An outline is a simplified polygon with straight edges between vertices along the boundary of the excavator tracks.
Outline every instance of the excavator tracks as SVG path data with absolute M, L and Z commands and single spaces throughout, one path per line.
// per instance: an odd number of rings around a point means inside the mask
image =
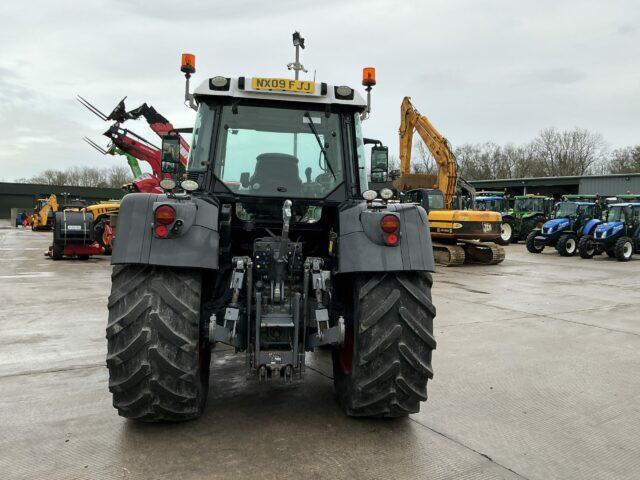
M 453 244 L 446 244 L 437 242 L 433 242 L 433 248 L 434 258 L 437 264 L 445 266 L 456 266 L 464 264 L 466 257 L 465 250 L 462 246 Z
M 482 242 L 470 240 L 457 240 L 465 250 L 467 263 L 472 263 L 488 265 L 493 265 L 501 263 L 505 257 L 505 252 L 504 248 L 494 243 L 488 242 Z
M 458 266 L 465 263 L 491 265 L 499 264 L 505 259 L 505 250 L 501 246 L 488 242 L 482 242 L 470 240 L 458 240 L 458 244 L 449 244 L 437 242 L 433 243 L 434 258 L 437 264 L 445 266 Z

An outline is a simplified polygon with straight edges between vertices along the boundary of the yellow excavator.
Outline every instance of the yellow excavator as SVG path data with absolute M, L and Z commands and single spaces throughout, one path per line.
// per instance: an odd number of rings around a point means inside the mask
M 409 97 L 404 97 L 401 107 L 401 123 L 399 131 L 400 143 L 400 175 L 393 183 L 396 190 L 402 193 L 402 201 L 420 203 L 427 209 L 435 259 L 437 263 L 447 266 L 459 265 L 465 263 L 498 264 L 506 258 L 504 248 L 492 242 L 500 240 L 502 220 L 501 213 L 489 211 L 461 210 L 463 198 L 458 193 L 466 193 L 473 203 L 475 189 L 458 176 L 456 162 L 448 141 L 425 116 L 419 113 L 412 104 Z M 418 133 L 433 156 L 438 167 L 438 176 L 425 174 L 411 173 L 411 163 L 412 143 L 414 131 Z
M 52 229 L 55 213 L 60 209 L 56 195 L 52 194 L 49 197 L 37 198 L 35 203 L 34 212 L 30 217 L 30 221 L 33 231 L 46 230 L 50 230 Z

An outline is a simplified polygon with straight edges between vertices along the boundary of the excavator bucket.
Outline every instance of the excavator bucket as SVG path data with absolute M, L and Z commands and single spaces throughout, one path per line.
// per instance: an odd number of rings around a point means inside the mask
M 423 174 L 415 174 L 407 173 L 405 174 L 401 174 L 399 178 L 395 179 L 393 183 L 394 188 L 400 192 L 414 189 L 425 188 L 437 188 L 437 175 Z

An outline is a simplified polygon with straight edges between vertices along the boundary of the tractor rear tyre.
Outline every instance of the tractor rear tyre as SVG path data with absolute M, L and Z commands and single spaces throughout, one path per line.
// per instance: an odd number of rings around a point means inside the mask
M 527 250 L 531 253 L 540 253 L 544 250 L 544 246 L 537 246 L 535 243 L 535 238 L 540 231 L 538 230 L 532 230 L 527 236 L 525 242 Z
M 593 242 L 593 238 L 589 235 L 583 235 L 580 239 L 578 243 L 578 250 L 581 258 L 585 259 L 589 259 L 593 258 L 596 253 L 596 248 Z
M 573 256 L 577 253 L 578 249 L 578 242 L 576 236 L 569 234 L 562 234 L 558 240 L 557 247 L 558 253 L 562 256 L 568 257 Z
M 201 274 L 192 270 L 142 265 L 119 265 L 114 267 L 112 275 L 112 290 L 108 301 L 109 317 L 106 333 L 108 344 L 107 364 L 109 372 L 109 389 L 113 395 L 113 404 L 121 416 L 147 422 L 188 420 L 198 417 L 204 409 L 208 392 L 210 353 L 209 346 L 200 324 L 201 288 Z
M 361 275 L 354 277 L 353 290 L 346 303 L 347 311 L 345 342 L 342 346 L 333 350 L 334 383 L 339 402 L 349 416 L 388 417 L 401 417 L 419 411 L 421 401 L 427 400 L 427 382 L 433 375 L 431 360 L 436 344 L 433 334 L 433 319 L 435 315 L 435 308 L 431 300 L 432 275 L 424 272 L 398 272 Z
M 633 255 L 634 251 L 633 241 L 630 237 L 623 236 L 617 240 L 614 247 L 614 251 L 616 259 L 623 262 L 630 261 Z
M 610 249 L 606 250 L 605 251 L 606 255 L 610 258 L 616 258 L 616 256 L 614 250 Z
M 513 241 L 514 237 L 514 230 L 513 225 L 509 222 L 503 222 L 501 225 L 501 232 L 499 238 L 494 242 L 500 245 L 508 245 Z

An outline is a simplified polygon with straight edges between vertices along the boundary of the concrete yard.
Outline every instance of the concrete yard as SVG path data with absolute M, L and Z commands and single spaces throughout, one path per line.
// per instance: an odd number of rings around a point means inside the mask
M 507 247 L 507 260 L 500 266 L 438 269 L 432 294 L 437 308 L 435 328 L 438 345 L 433 361 L 436 377 L 429 384 L 429 399 L 420 413 L 401 420 L 364 420 L 345 417 L 334 399 L 329 355 L 325 352 L 314 354 L 304 382 L 285 385 L 276 380 L 264 385 L 244 378 L 244 356 L 231 356 L 229 350 L 214 351 L 209 403 L 202 419 L 182 424 L 140 424 L 120 418 L 112 407 L 107 382 L 105 329 L 111 268 L 107 256 L 86 261 L 52 261 L 42 256 L 52 234 L 0 228 L 0 479 L 120 479 L 287 478 L 370 479 L 632 479 L 640 477 L 640 259 L 624 264 L 603 256 L 592 261 L 559 257 L 553 249 L 541 255 L 528 254 L 522 244 Z

